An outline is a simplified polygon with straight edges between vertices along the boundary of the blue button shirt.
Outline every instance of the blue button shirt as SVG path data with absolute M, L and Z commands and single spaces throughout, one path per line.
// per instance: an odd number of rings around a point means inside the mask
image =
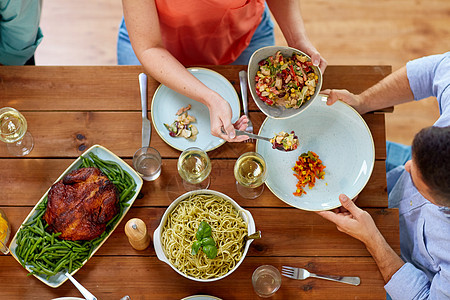
M 24 65 L 26 61 L 34 55 L 36 49 L 43 37 L 39 24 L 41 12 L 41 0 L 0 0 L 0 64 L 7 65 Z
M 413 184 L 409 173 L 405 171 L 404 167 L 400 166 L 387 173 L 388 186 L 392 186 L 389 196 L 389 207 L 399 208 L 401 257 L 406 263 L 396 272 L 384 287 L 392 299 L 450 299 L 450 209 L 436 206 L 424 198 L 418 191 Z M 435 96 L 438 102 L 441 115 L 434 125 L 443 127 L 450 125 L 450 52 L 445 54 L 430 56 L 412 61 L 407 64 L 407 75 L 416 101 L 430 96 Z

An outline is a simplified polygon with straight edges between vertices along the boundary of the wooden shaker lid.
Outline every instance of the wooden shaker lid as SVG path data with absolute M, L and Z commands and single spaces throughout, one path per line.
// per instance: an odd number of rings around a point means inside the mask
M 125 234 L 127 235 L 129 242 L 134 249 L 139 250 L 144 250 L 149 246 L 150 242 L 150 237 L 147 232 L 147 228 L 145 223 L 141 219 L 137 218 L 133 218 L 128 221 L 125 226 Z

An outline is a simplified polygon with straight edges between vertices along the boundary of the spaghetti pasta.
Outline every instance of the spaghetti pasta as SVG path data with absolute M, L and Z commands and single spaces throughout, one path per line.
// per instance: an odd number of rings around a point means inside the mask
M 181 201 L 168 216 L 167 221 L 163 228 L 161 236 L 161 242 L 166 256 L 175 268 L 187 275 L 199 279 L 209 279 L 221 277 L 229 272 L 243 257 L 245 245 L 245 238 L 248 234 L 247 225 L 239 214 L 230 202 L 217 195 L 193 195 L 188 198 Z M 218 250 L 216 258 L 212 259 L 207 258 L 206 254 L 202 250 L 196 255 L 191 255 L 191 247 L 196 238 L 196 234 L 199 224 L 203 221 L 207 222 L 212 228 L 212 236 L 216 244 Z

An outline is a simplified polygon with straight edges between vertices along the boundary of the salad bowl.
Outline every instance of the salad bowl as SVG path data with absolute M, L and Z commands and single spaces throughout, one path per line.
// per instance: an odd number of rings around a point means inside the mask
M 285 57 L 290 57 L 295 53 L 305 56 L 311 61 L 310 57 L 302 51 L 286 46 L 268 46 L 256 50 L 251 57 L 248 66 L 248 77 L 249 89 L 253 99 L 260 110 L 266 115 L 271 118 L 278 119 L 285 119 L 293 117 L 299 114 L 307 109 L 315 99 L 319 98 L 319 94 L 322 84 L 322 74 L 320 69 L 315 66 L 311 66 L 312 69 L 317 76 L 317 80 L 314 94 L 298 108 L 286 108 L 276 105 L 269 105 L 262 100 L 257 93 L 256 82 L 257 72 L 259 71 L 260 67 L 259 63 L 269 57 L 275 55 L 278 50 Z

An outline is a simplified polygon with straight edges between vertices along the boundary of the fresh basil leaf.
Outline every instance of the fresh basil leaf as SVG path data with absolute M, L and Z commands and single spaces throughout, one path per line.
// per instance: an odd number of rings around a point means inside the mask
M 192 245 L 191 251 L 191 255 L 196 255 L 198 252 L 201 246 L 201 242 L 199 241 L 195 241 Z
M 209 259 L 214 259 L 217 255 L 217 248 L 215 246 L 207 245 L 208 246 L 203 246 L 203 251 Z
M 200 224 L 197 232 L 196 235 L 197 240 L 201 241 L 203 238 L 210 237 L 211 235 L 211 228 L 209 224 L 207 222 L 203 221 Z
M 206 237 L 208 238 L 203 238 L 201 241 L 201 243 L 203 247 L 205 246 L 212 245 L 210 246 L 215 246 L 215 242 L 213 238 L 211 237 Z

